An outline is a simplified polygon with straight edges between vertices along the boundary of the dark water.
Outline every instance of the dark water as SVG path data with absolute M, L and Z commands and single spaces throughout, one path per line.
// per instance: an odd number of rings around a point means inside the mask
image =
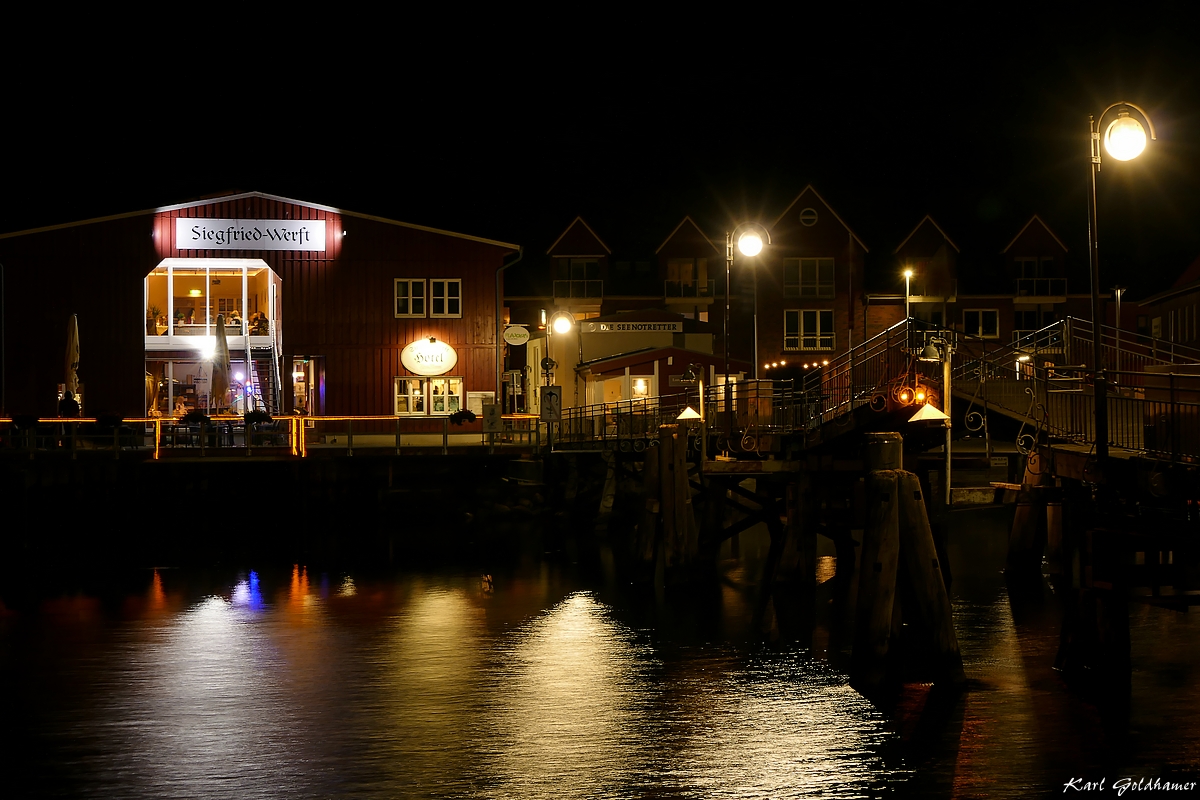
M 541 559 L 495 574 L 489 586 L 476 570 L 430 570 L 382 577 L 297 566 L 250 565 L 225 572 L 145 571 L 134 576 L 129 590 L 58 595 L 0 618 L 0 678 L 3 682 L 4 796 L 161 798 L 338 797 L 587 798 L 978 797 L 1060 796 L 1069 780 L 1106 781 L 1104 797 L 1120 777 L 1200 780 L 1200 617 L 1135 607 L 1133 690 L 1128 704 L 1071 688 L 1051 668 L 1058 641 L 1058 615 L 1051 597 L 1011 603 L 1002 579 L 1004 521 L 971 519 L 951 536 L 956 622 L 971 688 L 948 698 L 924 685 L 909 686 L 896 707 L 880 710 L 850 687 L 844 670 L 848 645 L 844 608 L 824 605 L 812 636 L 792 636 L 784 609 L 763 619 L 743 576 L 753 574 L 764 543 L 745 536 L 742 563 L 726 562 L 727 580 L 702 597 L 679 600 L 632 595 L 615 582 L 602 559 L 587 565 Z

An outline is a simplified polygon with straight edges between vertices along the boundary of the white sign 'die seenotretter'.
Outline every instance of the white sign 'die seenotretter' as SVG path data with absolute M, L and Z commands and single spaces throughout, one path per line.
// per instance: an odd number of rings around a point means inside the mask
M 175 219 L 175 249 L 290 251 L 307 251 L 324 252 L 326 248 L 326 220 L 273 220 L 190 218 Z
M 433 376 L 445 374 L 454 368 L 457 363 L 457 351 L 447 343 L 432 338 L 428 339 L 423 338 L 408 344 L 401 352 L 401 364 L 412 373 L 423 376 Z

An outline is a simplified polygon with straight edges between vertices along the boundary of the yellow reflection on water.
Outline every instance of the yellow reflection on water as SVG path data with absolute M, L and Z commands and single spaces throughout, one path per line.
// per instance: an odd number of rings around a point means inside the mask
M 516 796 L 559 796 L 568 786 L 573 796 L 596 796 L 604 786 L 622 786 L 624 773 L 642 766 L 630 738 L 645 735 L 651 726 L 638 702 L 639 678 L 636 648 L 631 646 L 628 633 L 610 619 L 606 608 L 587 594 L 575 594 L 530 624 L 510 645 L 497 694 L 496 708 L 492 728 L 496 736 L 493 767 L 498 781 Z

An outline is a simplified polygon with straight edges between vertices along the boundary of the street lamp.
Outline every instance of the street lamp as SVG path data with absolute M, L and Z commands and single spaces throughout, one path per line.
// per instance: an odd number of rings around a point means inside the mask
M 905 279 L 905 285 L 906 289 L 905 294 L 905 299 L 906 319 L 911 318 L 910 309 L 910 283 L 913 273 L 912 269 L 906 269 L 903 274 Z
M 755 257 L 763 250 L 764 238 L 767 244 L 771 242 L 769 231 L 759 223 L 745 221 L 726 233 L 726 268 L 724 320 L 723 325 L 724 393 L 726 408 L 726 434 L 731 437 L 733 432 L 733 420 L 732 397 L 729 386 L 729 354 L 730 276 L 734 258 L 734 241 L 736 240 L 739 250 L 745 257 Z M 757 273 L 755 270 L 754 277 L 753 357 L 754 361 L 754 374 L 757 379 L 758 348 L 757 335 Z
M 942 403 L 941 416 L 931 413 L 928 404 L 909 421 L 913 422 L 934 419 L 944 418 L 945 431 L 944 448 L 944 500 L 947 510 L 951 503 L 951 449 L 952 445 L 951 432 L 951 410 L 952 392 L 951 379 L 954 344 L 949 337 L 935 336 L 930 338 L 919 357 L 920 361 L 933 363 L 941 362 L 943 367 Z
M 704 365 L 698 364 L 689 364 L 682 376 L 685 382 L 694 380 L 698 382 L 699 402 L 699 412 L 697 413 L 688 406 L 676 419 L 681 420 L 700 419 L 700 437 L 701 471 L 706 460 L 707 448 L 706 416 L 704 386 Z
M 1095 450 L 1097 458 L 1106 458 L 1108 454 L 1107 378 L 1105 372 L 1102 348 L 1099 283 L 1096 176 L 1101 166 L 1100 129 L 1110 112 L 1116 113 L 1104 132 L 1104 149 L 1114 160 L 1127 161 L 1135 158 L 1143 152 L 1147 144 L 1145 128 L 1130 112 L 1140 115 L 1149 129 L 1150 139 L 1156 139 L 1152 123 L 1145 111 L 1134 104 L 1122 101 L 1108 106 L 1096 119 L 1089 115 L 1089 159 L 1090 163 L 1088 232 L 1089 236 L 1089 265 L 1091 285 L 1091 305 L 1093 329 L 1093 343 Z
M 724 367 L 725 383 L 729 384 L 729 348 L 728 339 L 730 308 L 730 276 L 734 258 L 734 245 L 735 239 L 739 250 L 745 257 L 754 257 L 760 254 L 764 246 L 764 238 L 766 245 L 770 243 L 770 235 L 766 228 L 759 223 L 749 222 L 740 224 L 726 234 L 726 271 L 723 334 Z M 757 377 L 758 352 L 757 347 L 757 271 L 754 275 L 754 351 L 755 377 Z
M 558 310 L 550 318 L 547 325 L 547 356 L 554 362 L 551 346 L 554 334 L 564 335 L 570 332 L 575 328 L 576 322 L 574 317 L 568 310 Z M 578 406 L 578 370 L 576 370 L 575 391 L 575 405 Z

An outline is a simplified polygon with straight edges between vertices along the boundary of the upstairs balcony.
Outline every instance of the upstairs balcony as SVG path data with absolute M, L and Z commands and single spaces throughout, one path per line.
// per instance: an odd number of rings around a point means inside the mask
M 1031 302 L 1035 299 L 1040 302 L 1065 302 L 1067 291 L 1067 280 L 1063 278 L 1017 278 L 1016 283 L 1016 297 L 1029 298 Z
M 706 299 L 711 300 L 714 296 L 714 281 L 686 280 L 665 280 L 664 285 L 664 296 L 669 299 Z
M 555 298 L 574 299 L 590 299 L 601 300 L 604 295 L 604 281 L 600 279 L 582 279 L 578 280 L 555 280 L 553 288 Z

